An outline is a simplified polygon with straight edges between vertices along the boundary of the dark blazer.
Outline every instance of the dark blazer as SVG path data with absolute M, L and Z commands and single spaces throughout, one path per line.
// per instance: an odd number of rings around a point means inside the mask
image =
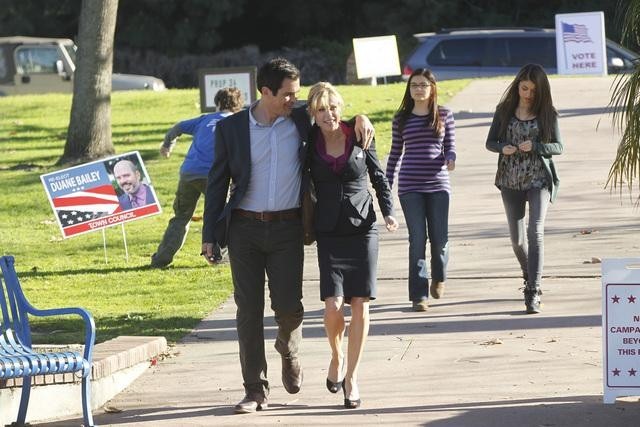
M 202 235 L 202 243 L 217 243 L 224 248 L 228 242 L 227 235 L 232 210 L 236 208 L 246 193 L 250 181 L 251 171 L 251 164 L 249 118 L 249 109 L 245 109 L 218 122 L 215 131 L 215 159 L 209 173 L 207 189 L 205 195 L 204 221 Z M 294 107 L 291 116 L 300 134 L 299 157 L 303 163 L 306 157 L 307 139 L 311 125 L 305 106 Z M 300 191 L 306 188 L 307 183 L 304 179 Z M 232 184 L 228 201 L 229 183 Z
M 338 175 L 333 172 L 315 150 L 315 142 L 311 143 L 309 164 L 317 201 L 314 218 L 316 232 L 331 232 L 337 227 L 341 229 L 339 222 L 344 220 L 357 228 L 369 229 L 376 220 L 372 197 L 368 190 L 367 174 L 375 190 L 379 206 L 383 216 L 393 215 L 393 200 L 388 181 L 376 155 L 374 140 L 368 149 L 364 150 L 356 144 L 342 172 Z M 317 134 L 318 128 L 314 124 L 311 135 L 311 141 Z

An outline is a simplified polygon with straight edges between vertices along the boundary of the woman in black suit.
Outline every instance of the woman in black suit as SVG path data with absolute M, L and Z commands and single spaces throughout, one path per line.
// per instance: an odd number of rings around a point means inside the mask
M 353 128 L 347 123 L 340 121 L 343 99 L 330 83 L 319 82 L 310 89 L 308 100 L 309 111 L 315 123 L 310 134 L 311 145 L 308 164 L 316 194 L 315 226 L 320 276 L 321 299 L 325 302 L 324 324 L 332 353 L 326 384 L 330 392 L 336 393 L 343 388 L 345 408 L 358 408 L 361 402 L 357 382 L 357 372 L 369 327 L 369 301 L 376 298 L 376 274 L 378 250 L 378 235 L 372 197 L 368 190 L 367 174 L 376 192 L 379 205 L 389 231 L 395 231 L 399 225 L 393 215 L 393 202 L 388 182 L 376 156 L 374 141 L 366 151 L 356 144 Z M 351 317 L 347 352 L 346 371 L 341 379 L 344 363 L 342 344 L 346 327 L 343 309 L 345 303 L 351 305 Z

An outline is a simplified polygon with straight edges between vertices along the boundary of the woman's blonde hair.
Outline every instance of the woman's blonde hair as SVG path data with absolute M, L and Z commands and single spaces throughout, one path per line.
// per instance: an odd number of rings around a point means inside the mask
M 320 108 L 330 106 L 329 98 L 332 97 L 337 101 L 340 108 L 344 107 L 344 102 L 342 97 L 331 83 L 327 82 L 318 82 L 311 87 L 308 96 L 307 101 L 308 109 L 311 115 L 314 115 Z

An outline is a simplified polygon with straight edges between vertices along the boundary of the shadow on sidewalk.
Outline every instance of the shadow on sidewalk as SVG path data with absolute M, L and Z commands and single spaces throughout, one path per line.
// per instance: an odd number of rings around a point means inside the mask
M 308 406 L 301 412 L 278 411 L 277 413 L 267 412 L 260 415 L 284 417 L 282 421 L 286 424 L 286 417 L 308 417 L 310 426 L 317 417 L 334 417 L 336 422 L 342 421 L 341 416 L 358 414 L 375 416 L 375 423 L 411 425 L 419 425 L 433 427 L 484 427 L 507 426 L 529 427 L 552 426 L 599 427 L 603 426 L 614 427 L 625 427 L 636 425 L 640 411 L 640 404 L 636 402 L 618 402 L 614 405 L 602 405 L 602 396 L 568 396 L 563 397 L 540 399 L 511 399 L 500 401 L 485 401 L 460 404 L 427 405 L 419 406 L 399 406 L 384 408 L 365 408 L 347 411 L 339 409 L 327 413 L 336 406 Z
M 524 310 L 495 310 L 502 302 L 512 307 L 521 299 L 498 299 L 472 300 L 463 302 L 431 303 L 430 310 L 426 313 L 414 313 L 408 305 L 390 304 L 375 305 L 371 307 L 371 324 L 368 336 L 432 334 L 447 334 L 461 332 L 476 332 L 499 331 L 519 329 L 547 329 L 601 326 L 601 315 L 573 315 L 546 317 L 526 315 Z M 183 341 L 186 343 L 220 341 L 237 341 L 237 335 L 234 318 L 220 320 L 205 320 Z M 326 337 L 323 322 L 323 310 L 306 310 L 304 319 L 303 334 L 304 338 L 322 338 Z M 461 305 L 480 306 L 484 305 L 493 311 L 470 311 L 463 313 L 440 313 L 438 309 Z M 265 339 L 276 339 L 277 327 L 273 316 L 264 316 Z M 382 318 L 383 312 L 389 315 Z
M 640 416 L 640 403 L 630 401 L 619 401 L 612 405 L 603 405 L 601 395 L 570 396 L 536 399 L 511 399 L 453 404 L 410 406 L 395 406 L 372 408 L 364 406 L 359 409 L 346 411 L 338 405 L 271 405 L 268 410 L 249 415 L 233 415 L 231 406 L 197 406 L 146 408 L 125 411 L 118 414 L 102 414 L 95 417 L 96 424 L 111 425 L 162 422 L 167 425 L 174 420 L 177 426 L 181 421 L 193 425 L 212 425 L 237 419 L 239 424 L 267 425 L 277 421 L 289 426 L 287 419 L 293 418 L 308 425 L 313 425 L 314 421 L 322 417 L 330 417 L 336 422 L 347 422 L 343 417 L 356 415 L 375 416 L 371 423 L 384 421 L 409 425 L 419 425 L 433 427 L 487 427 L 504 426 L 535 427 L 542 426 L 619 427 L 636 425 Z M 42 427 L 56 427 L 73 424 L 80 425 L 81 419 L 38 424 Z

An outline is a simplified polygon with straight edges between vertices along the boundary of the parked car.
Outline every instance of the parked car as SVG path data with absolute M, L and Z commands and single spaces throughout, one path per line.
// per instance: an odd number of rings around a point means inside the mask
M 538 28 L 462 28 L 444 30 L 434 33 L 421 33 L 413 35 L 419 40 L 419 44 L 404 63 L 402 77 L 406 80 L 415 68 L 430 68 L 439 80 L 506 75 L 515 75 L 522 66 L 531 62 L 540 64 L 551 74 L 557 73 L 555 30 Z M 608 73 L 612 74 L 628 72 L 632 70 L 639 55 L 607 39 L 606 48 Z
M 76 47 L 72 40 L 63 38 L 41 38 L 16 36 L 18 37 L 0 37 L 0 96 L 5 95 L 59 92 L 72 92 L 73 75 L 75 70 Z M 166 89 L 164 83 L 161 79 L 151 76 L 113 73 L 112 78 L 112 90 L 151 90 L 158 91 Z

